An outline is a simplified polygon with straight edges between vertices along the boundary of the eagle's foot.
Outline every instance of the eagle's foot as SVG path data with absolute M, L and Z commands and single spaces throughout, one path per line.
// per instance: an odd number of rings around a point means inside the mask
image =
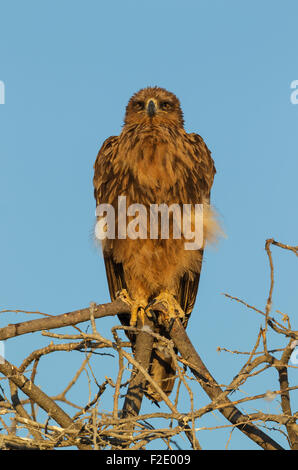
M 123 290 L 119 290 L 116 294 L 116 298 L 121 300 L 125 303 L 130 306 L 132 305 L 133 301 L 129 295 L 126 289 L 121 289 Z
M 144 325 L 145 309 L 147 302 L 145 299 L 139 299 L 133 300 L 128 293 L 126 289 L 122 289 L 121 291 L 117 292 L 116 296 L 119 298 L 128 305 L 129 305 L 131 309 L 130 326 L 134 326 L 137 324 L 138 318 L 140 318 L 143 326 Z
M 149 303 L 145 309 L 145 313 L 149 316 L 153 314 L 155 310 L 156 311 L 160 312 L 162 317 L 160 320 L 162 321 L 165 319 L 171 322 L 176 318 L 184 318 L 185 314 L 180 305 L 177 301 L 173 295 L 166 291 L 162 292 Z

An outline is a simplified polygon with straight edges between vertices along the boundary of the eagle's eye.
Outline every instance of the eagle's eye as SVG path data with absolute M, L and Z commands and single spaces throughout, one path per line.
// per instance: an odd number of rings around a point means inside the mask
M 167 101 L 164 101 L 160 102 L 160 108 L 165 111 L 170 111 L 168 110 L 172 109 L 173 105 L 171 102 Z
M 133 104 L 134 109 L 137 111 L 143 110 L 145 108 L 145 104 L 144 101 L 135 101 Z

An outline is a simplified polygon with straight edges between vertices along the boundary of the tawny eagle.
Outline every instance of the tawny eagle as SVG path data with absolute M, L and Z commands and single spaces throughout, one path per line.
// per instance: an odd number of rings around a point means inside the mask
M 132 96 L 127 105 L 123 129 L 119 136 L 112 136 L 105 140 L 98 154 L 94 167 L 94 193 L 97 205 L 109 204 L 115 209 L 116 219 L 116 235 L 114 239 L 104 239 L 102 246 L 110 294 L 112 299 L 124 292 L 131 303 L 132 315 L 119 315 L 120 321 L 125 325 L 135 324 L 139 312 L 144 311 L 148 305 L 154 310 L 154 302 L 163 302 L 167 307 L 169 312 L 176 312 L 180 317 L 185 329 L 195 303 L 202 264 L 203 251 L 206 241 L 213 238 L 218 228 L 210 204 L 210 193 L 215 173 L 215 166 L 209 150 L 200 135 L 193 133 L 187 133 L 184 129 L 183 115 L 178 98 L 172 93 L 160 87 L 148 87 L 141 90 Z M 149 228 L 150 224 L 146 224 L 147 237 L 131 238 L 116 237 L 119 224 L 118 209 L 119 196 L 126 196 L 126 207 L 138 203 L 149 209 L 151 205 L 194 205 L 203 205 L 203 245 L 194 250 L 185 248 L 186 237 L 175 238 L 171 236 L 167 239 L 150 237 Z M 169 394 L 173 389 L 175 373 L 173 361 L 167 352 L 155 341 L 149 373 L 165 393 Z M 152 386 L 147 386 L 146 394 L 155 401 L 161 399 Z M 164 336 L 164 330 L 161 315 L 157 324 L 157 331 Z M 129 338 L 133 344 L 136 336 L 130 334 Z M 193 212 L 191 212 L 191 223 L 193 228 Z

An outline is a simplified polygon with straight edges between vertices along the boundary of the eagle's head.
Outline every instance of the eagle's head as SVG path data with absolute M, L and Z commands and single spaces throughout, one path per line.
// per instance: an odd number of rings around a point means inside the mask
M 172 93 L 163 88 L 155 87 L 148 87 L 140 90 L 131 97 L 126 108 L 126 112 L 124 122 L 125 125 L 138 124 L 151 124 L 169 126 L 183 127 L 184 122 L 183 115 L 178 98 Z

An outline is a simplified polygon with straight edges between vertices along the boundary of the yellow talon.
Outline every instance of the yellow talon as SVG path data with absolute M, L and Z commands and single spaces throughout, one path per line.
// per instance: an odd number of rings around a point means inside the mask
M 166 291 L 162 292 L 156 297 L 150 303 L 147 308 L 149 310 L 153 310 L 155 309 L 161 312 L 165 318 L 169 320 L 177 317 L 181 318 L 185 318 L 185 313 L 173 295 Z
M 132 304 L 131 309 L 130 326 L 135 326 L 137 322 L 138 314 L 138 308 L 139 308 L 137 304 Z
M 122 289 L 116 293 L 116 298 L 118 298 L 122 300 L 124 302 L 130 306 L 131 306 L 133 302 L 126 289 Z
M 124 302 L 129 305 L 131 309 L 130 326 L 134 326 L 137 324 L 138 318 L 140 318 L 143 326 L 144 324 L 145 308 L 148 302 L 144 299 L 139 299 L 133 300 L 129 295 L 126 289 L 122 289 L 122 290 L 118 292 L 116 296 L 122 300 Z

